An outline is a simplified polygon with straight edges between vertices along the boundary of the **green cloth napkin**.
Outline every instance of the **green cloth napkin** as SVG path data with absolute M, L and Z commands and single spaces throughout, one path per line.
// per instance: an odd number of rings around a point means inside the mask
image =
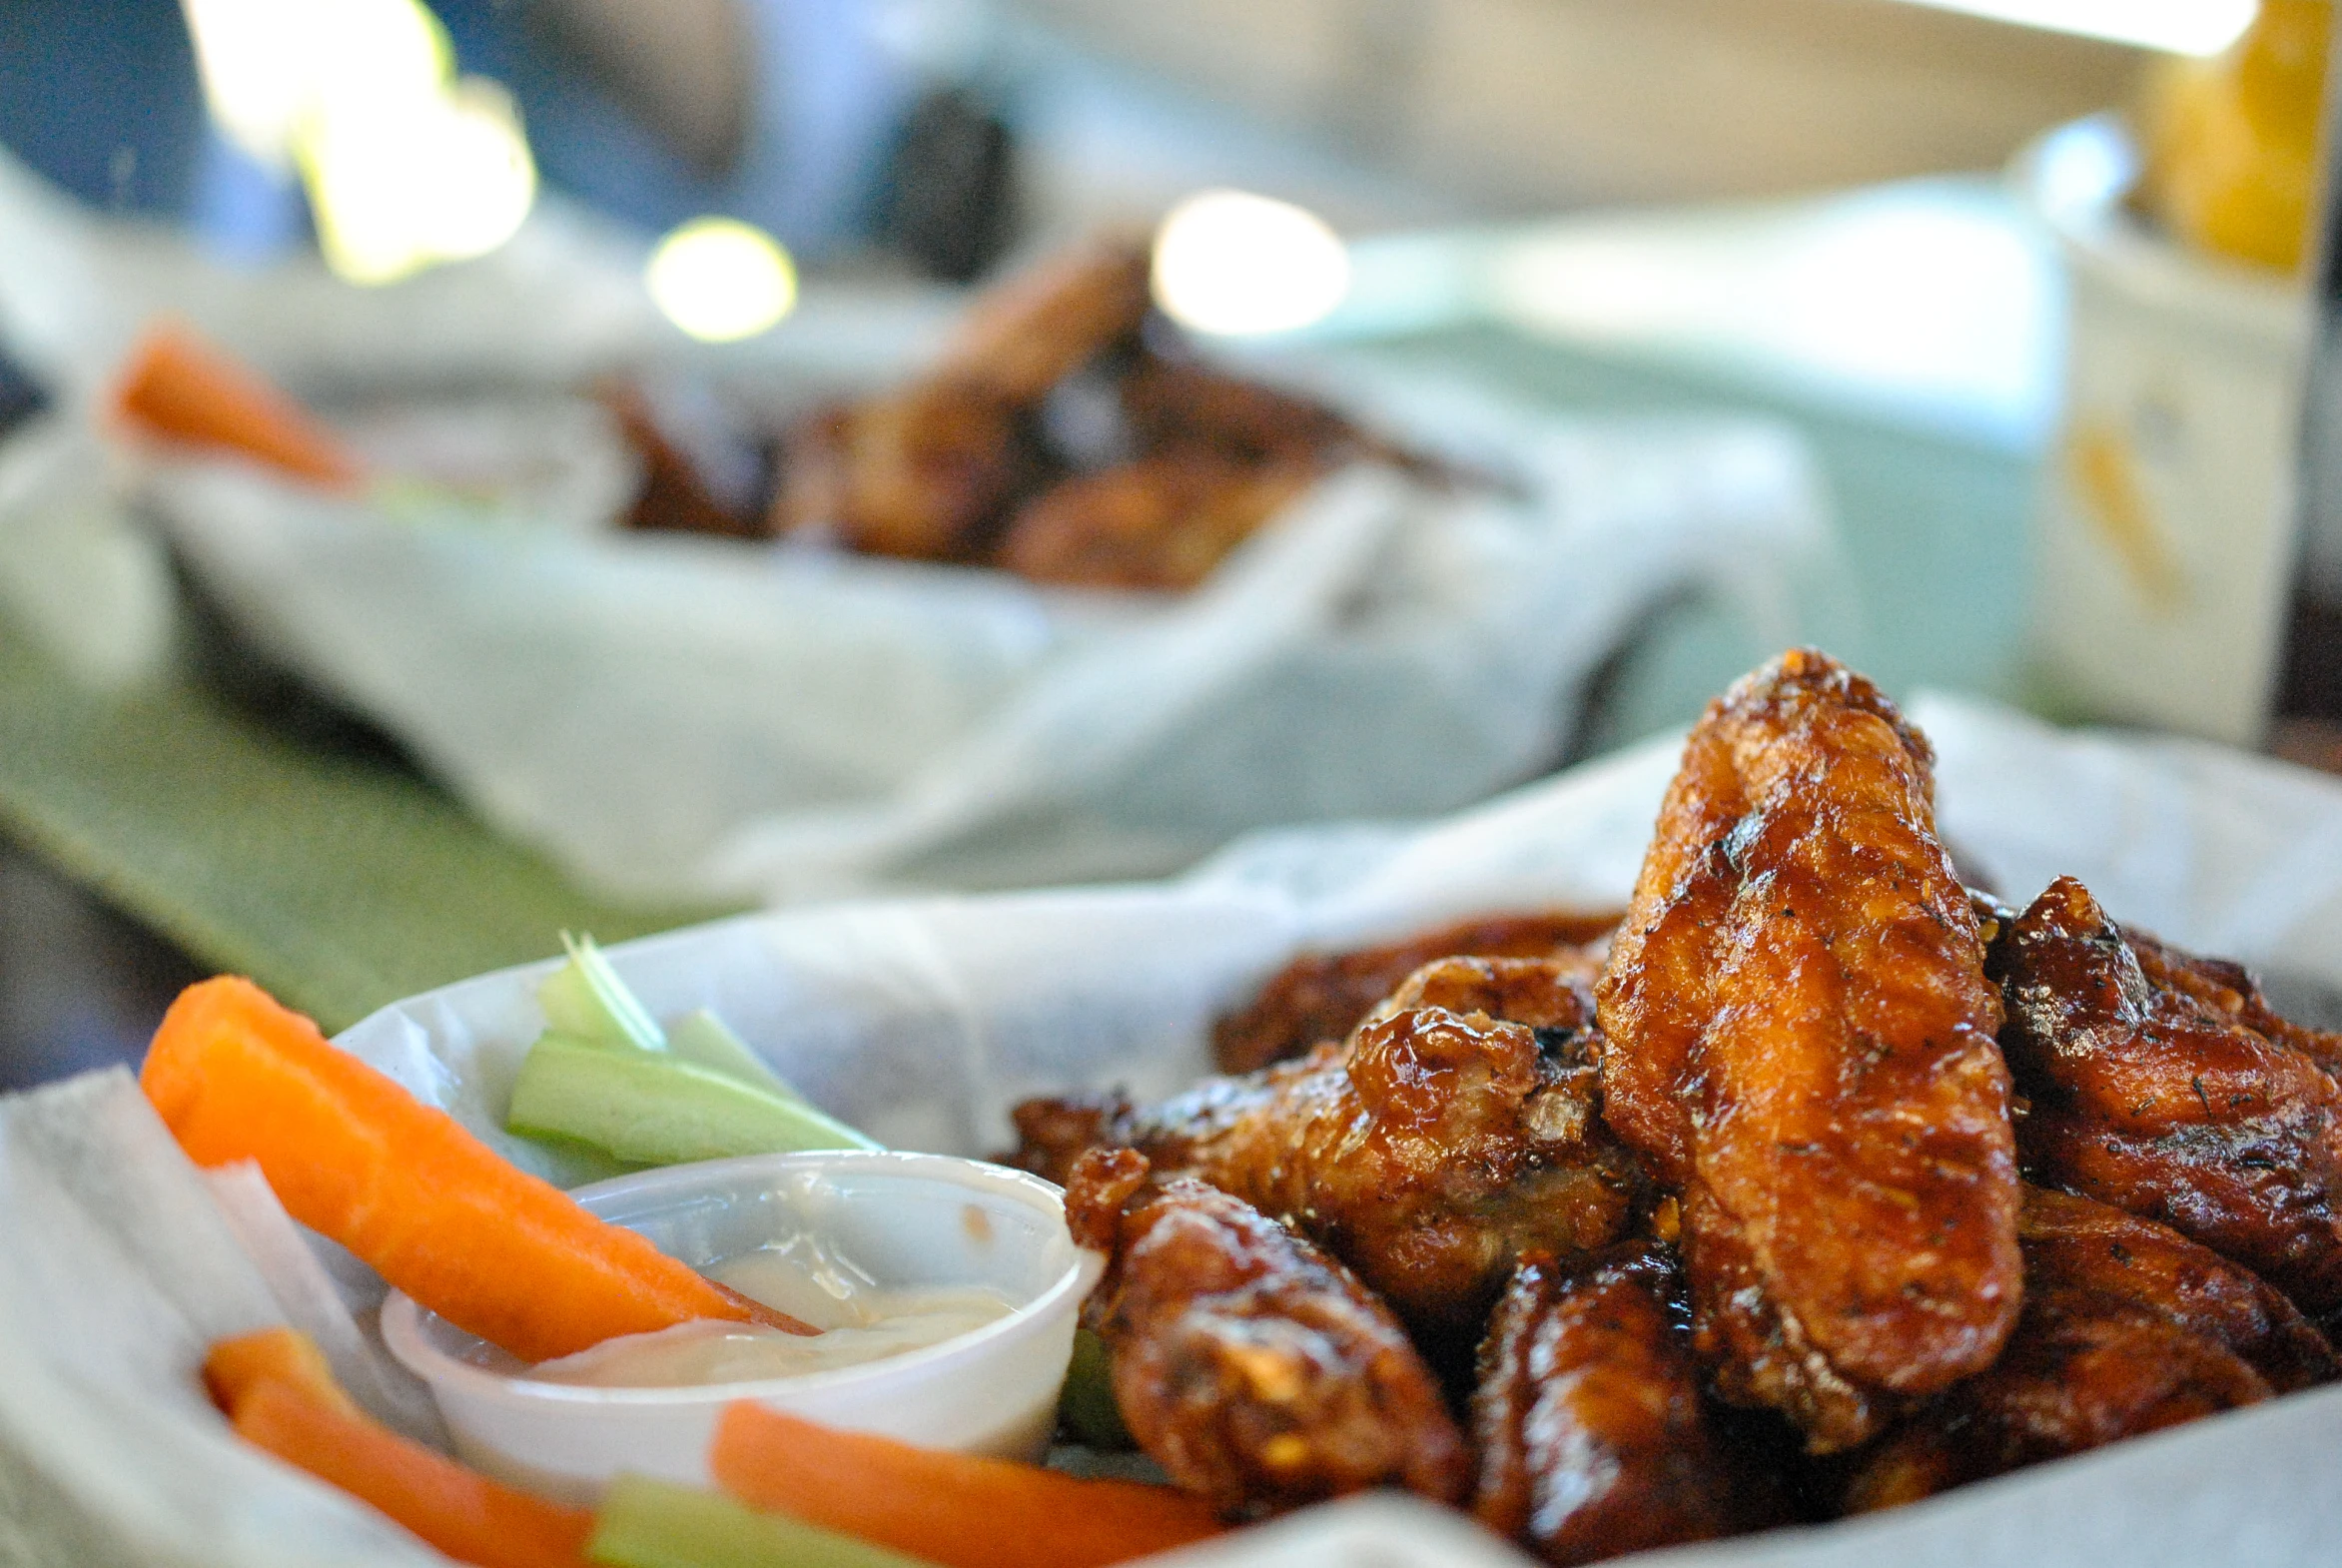
M 429 782 L 381 761 L 325 751 L 277 733 L 200 686 L 175 677 L 115 696 L 84 689 L 10 626 L 0 622 L 0 826 L 208 964 L 245 974 L 334 1032 L 396 999 L 484 971 L 558 954 L 561 930 L 588 932 L 605 944 L 721 914 L 716 908 L 651 910 L 610 905 L 576 890 L 536 854 L 493 835 Z

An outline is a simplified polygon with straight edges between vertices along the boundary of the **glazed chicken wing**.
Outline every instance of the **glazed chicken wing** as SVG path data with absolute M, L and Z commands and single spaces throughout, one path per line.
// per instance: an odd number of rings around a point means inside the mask
M 2036 1188 L 2026 1192 L 2019 1229 L 2025 1264 L 2025 1304 L 2007 1346 L 1995 1367 L 1937 1398 L 1863 1460 L 1847 1493 L 1850 1512 L 1894 1506 L 1954 1486 L 2333 1378 L 2336 1358 L 2324 1338 L 2277 1291 L 2241 1267 L 2163 1226 L 2087 1199 Z
M 652 403 L 640 386 L 624 382 L 610 382 L 596 389 L 596 398 L 617 426 L 622 439 L 638 458 L 643 470 L 642 482 L 623 520 L 626 527 L 644 531 L 700 533 L 743 538 L 763 537 L 770 521 L 726 506 L 710 489 L 697 464 L 663 429 Z
M 1028 1102 L 1015 1111 L 1025 1167 L 1057 1176 L 1090 1145 L 1136 1147 L 1164 1174 L 1195 1176 L 1297 1227 L 1344 1261 L 1435 1345 L 1474 1342 L 1488 1306 L 1519 1255 L 1530 1248 L 1564 1256 L 1616 1240 L 1639 1213 L 1646 1192 L 1638 1164 L 1600 1125 L 1597 1081 L 1584 1028 L 1590 1008 L 1580 991 L 1576 1027 L 1532 1027 L 1428 1006 L 1394 1012 L 1361 1026 L 1350 1041 L 1252 1076 L 1212 1080 L 1154 1108 L 1140 1109 L 1113 1097 Z
M 1316 463 L 1343 447 L 1361 443 L 1358 429 L 1331 409 L 1289 393 L 1220 373 L 1190 361 L 1174 361 L 1151 354 L 1141 358 L 1121 384 L 1121 402 L 1136 436 L 1145 448 L 1205 447 L 1248 461 L 1272 459 Z
M 1599 975 L 1599 963 L 1574 950 L 1545 958 L 1513 958 L 1458 955 L 1429 962 L 1411 973 L 1361 1021 L 1372 1021 L 1419 1008 L 1435 1008 L 1458 1015 L 1480 1014 L 1494 1020 L 1526 1026 L 1533 1031 L 1553 1031 L 1563 1043 L 1586 1033 L 1594 1013 L 1590 989 Z
M 2014 1321 L 2021 1289 L 2015 1230 L 2017 1187 L 2007 1076 L 1993 1039 L 2001 1017 L 1974 911 L 1934 831 L 1931 751 L 1876 687 L 1821 654 L 1797 650 L 1739 682 L 1695 727 L 1599 989 L 1606 1118 L 1684 1197 L 1683 1240 L 1701 1350 L 1726 1398 L 1788 1412 L 1818 1453 L 1846 1448 L 1874 1434 L 1893 1408 L 1989 1366 Z
M 2187 995 L 2215 1016 L 2226 1015 L 2274 1042 L 2297 1051 L 2314 1061 L 2331 1076 L 2342 1070 L 2342 1036 L 2297 1025 L 2276 1014 L 2249 971 L 2237 963 L 2184 953 L 2139 930 L 2125 927 L 2122 931 L 2148 980 L 2157 987 Z
M 1340 1263 L 1234 1196 L 1187 1178 L 1149 1184 L 1147 1160 L 1129 1150 L 1099 1150 L 1086 1155 L 1070 1174 L 1067 1207 L 1077 1240 L 1110 1254 L 1110 1268 L 1086 1308 L 1086 1319 L 1110 1347 L 1117 1403 L 1134 1437 L 1177 1483 L 1232 1511 L 1285 1508 L 1378 1485 L 1400 1485 L 1445 1502 L 1458 1498 L 1467 1479 L 1468 1455 L 1434 1378 L 1391 1313 Z
M 2238 1355 L 2281 1394 L 2332 1380 L 2342 1368 L 2329 1341 L 2284 1295 L 2247 1268 L 2161 1224 L 2081 1196 L 2029 1185 L 2025 1190 L 2019 1232 L 2028 1281 L 2045 1280 L 2060 1288 L 2090 1288 L 2160 1310 L 2180 1325 Z
M 1065 480 L 1025 504 L 1011 520 L 999 548 L 999 564 L 1034 581 L 1082 587 L 1179 591 L 1197 586 L 1233 549 L 1309 486 L 1317 471 L 1303 462 L 1247 463 L 1192 449 L 1153 455 Z
M 1519 1540 L 1554 1565 L 1575 1565 L 1625 1553 L 1727 1535 L 1762 1521 L 1744 1481 L 1717 1446 L 1702 1406 L 1674 1260 L 1656 1244 L 1632 1241 L 1566 1267 L 1539 1255 L 1523 1259 L 1498 1302 L 1482 1349 L 1471 1423 L 1480 1466 L 1472 1511 L 1489 1528 Z
M 1618 916 L 1553 912 L 1489 917 L 1442 928 L 1397 943 L 1330 955 L 1304 954 L 1271 978 L 1248 1006 L 1214 1023 L 1213 1057 L 1222 1073 L 1245 1073 L 1301 1055 L 1320 1043 L 1340 1041 L 1411 973 L 1434 960 L 1450 956 L 1551 959 L 1569 966 L 1589 986 L 1597 976 Z M 1539 1025 L 1544 1022 L 1492 1011 L 1493 1016 Z
M 815 413 L 797 424 L 788 434 L 771 520 L 775 533 L 830 533 L 847 548 L 908 558 L 950 560 L 975 558 L 991 545 L 1013 494 L 1032 472 L 1037 461 L 1011 407 L 962 386 L 942 383 Z
M 1103 237 L 1054 255 L 1002 285 L 987 290 L 958 330 L 933 374 L 933 381 L 967 386 L 1002 403 L 1025 406 L 1042 398 L 1050 389 L 1104 351 L 1139 331 L 1150 300 L 1150 255 L 1144 243 L 1115 237 Z
M 2241 972 L 2186 957 L 2117 927 L 2081 884 L 2067 877 L 2052 885 L 2010 927 L 1993 951 L 2010 1015 L 2002 1046 L 2030 1110 L 2018 1123 L 2020 1150 L 2029 1175 L 2163 1223 L 2258 1271 L 2315 1318 L 2331 1321 L 2342 1308 L 2342 1094 L 2310 1049 L 2320 1038 L 2275 1019 Z
M 774 533 L 828 530 L 847 548 L 911 558 L 972 561 L 993 547 L 1014 496 L 1032 485 L 1044 467 L 1023 417 L 1059 381 L 1138 328 L 1149 302 L 1146 249 L 1121 241 L 1101 241 L 1063 254 L 980 299 L 938 364 L 924 378 L 894 392 L 819 412 L 795 425 L 787 439 L 771 521 Z

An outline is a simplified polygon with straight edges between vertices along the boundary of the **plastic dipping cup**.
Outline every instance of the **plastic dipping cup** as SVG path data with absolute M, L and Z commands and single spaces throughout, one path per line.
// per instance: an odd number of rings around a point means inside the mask
M 1074 1245 L 1058 1187 L 1022 1172 L 945 1156 L 868 1152 L 743 1157 L 661 1169 L 580 1187 L 571 1194 L 596 1215 L 640 1232 L 669 1254 L 700 1267 L 801 1234 L 816 1234 L 872 1275 L 881 1288 L 990 1286 L 1014 1304 L 1011 1314 L 931 1346 L 863 1364 L 778 1378 L 667 1388 L 578 1386 L 528 1380 L 522 1364 L 393 1291 L 383 1308 L 382 1327 L 390 1352 L 429 1385 L 460 1456 L 489 1474 L 561 1499 L 585 1501 L 620 1471 L 708 1486 L 707 1449 L 723 1405 L 745 1397 L 826 1424 L 887 1435 L 925 1446 L 1019 1458 L 1039 1457 L 1051 1434 L 1080 1306 L 1104 1266 L 1101 1256 Z

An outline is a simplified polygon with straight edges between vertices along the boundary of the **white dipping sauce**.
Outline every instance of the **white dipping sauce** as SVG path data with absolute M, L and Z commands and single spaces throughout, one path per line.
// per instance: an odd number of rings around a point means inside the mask
M 653 1332 L 616 1337 L 574 1354 L 537 1364 L 523 1374 L 533 1380 L 602 1387 L 682 1387 L 793 1376 L 875 1361 L 942 1342 L 1011 1314 L 1015 1305 L 999 1291 L 977 1286 L 884 1290 L 846 1259 L 806 1236 L 739 1254 L 703 1269 L 707 1276 L 823 1331 L 811 1336 L 735 1322 L 700 1319 Z

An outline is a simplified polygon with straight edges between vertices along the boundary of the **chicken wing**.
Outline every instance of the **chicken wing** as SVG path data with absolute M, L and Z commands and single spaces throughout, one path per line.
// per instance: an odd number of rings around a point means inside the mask
M 2021 1289 L 2015 1227 L 2017 1188 L 2007 1075 L 1992 1038 L 2001 1018 L 1974 912 L 1934 831 L 1931 750 L 1876 687 L 1821 654 L 1798 649 L 1739 682 L 1695 727 L 1599 989 L 1606 1118 L 1666 1183 L 1684 1189 L 1683 1238 L 1701 1351 L 1726 1398 L 1788 1412 L 1820 1453 L 1868 1438 L 1897 1406 L 1989 1366 L 2014 1322 Z
M 2170 1229 L 2085 1198 L 2036 1188 L 2026 1192 L 2019 1226 L 2025 1265 L 2025 1304 L 2002 1357 L 1992 1369 L 1939 1397 L 1861 1462 L 1846 1496 L 1849 1511 L 1866 1511 L 1916 1500 L 1953 1486 L 2331 1379 L 2337 1370 L 2332 1348 L 2284 1297 L 2256 1276 Z
M 644 477 L 623 520 L 625 526 L 642 531 L 685 532 L 744 538 L 764 537 L 770 522 L 752 506 L 738 512 L 717 498 L 691 455 L 668 436 L 642 387 L 617 380 L 596 388 L 596 398 L 615 423 L 621 437 L 641 463 Z
M 973 560 L 991 547 L 1011 498 L 1036 470 L 1039 461 L 1012 408 L 964 386 L 949 383 L 923 386 L 810 415 L 787 434 L 771 520 L 774 533 L 829 533 L 847 548 L 908 559 Z
M 1231 1511 L 1285 1508 L 1382 1484 L 1400 1485 L 1445 1502 L 1458 1498 L 1469 1474 L 1464 1444 L 1433 1377 L 1390 1312 L 1340 1263 L 1237 1198 L 1190 1178 L 1149 1183 L 1147 1161 L 1129 1150 L 1098 1150 L 1087 1154 L 1069 1175 L 1067 1212 L 1079 1242 L 1110 1253 L 1110 1268 L 1086 1307 L 1086 1320 L 1110 1348 L 1117 1403 L 1135 1439 L 1179 1484 Z
M 1416 969 L 1442 957 L 1550 958 L 1569 966 L 1589 987 L 1598 974 L 1619 916 L 1553 912 L 1488 917 L 1441 928 L 1397 943 L 1330 955 L 1303 954 L 1270 979 L 1249 1005 L 1213 1024 L 1213 1058 L 1223 1073 L 1246 1073 L 1305 1053 L 1317 1044 L 1341 1040 Z M 1495 1012 L 1516 1022 L 1541 1023 Z
M 1472 1512 L 1490 1528 L 1521 1541 L 1553 1565 L 1575 1565 L 1629 1552 L 1728 1535 L 1763 1522 L 1744 1479 L 1720 1451 L 1703 1410 L 1674 1259 L 1654 1243 L 1630 1241 L 1566 1268 L 1534 1253 L 1522 1261 L 1500 1298 L 1480 1353 L 1480 1376 L 1472 1401 L 1472 1430 L 1480 1465 Z
M 1135 437 L 1144 449 L 1202 447 L 1247 461 L 1278 459 L 1316 464 L 1343 448 L 1362 444 L 1358 428 L 1331 409 L 1289 393 L 1213 371 L 1197 363 L 1150 354 L 1142 357 L 1120 384 L 1120 400 Z
M 1060 482 L 1022 506 L 1009 523 L 998 552 L 999 564 L 1034 581 L 1082 587 L 1179 591 L 1195 587 L 1235 548 L 1312 483 L 1318 471 L 1305 462 L 1245 463 L 1197 449 L 1151 455 Z
M 2329 1340 L 2282 1293 L 2247 1268 L 2163 1225 L 2089 1198 L 2028 1185 L 2020 1213 L 2019 1232 L 2028 1283 L 2041 1278 L 2060 1288 L 2090 1288 L 2158 1309 L 2188 1329 L 2232 1351 L 2258 1372 L 2275 1392 L 2288 1392 L 2332 1380 L 2342 1369 Z
M 2342 1311 L 2342 1092 L 2303 1043 L 2307 1035 L 2271 1015 L 2242 975 L 2194 960 L 2117 927 L 2080 883 L 2068 877 L 2052 885 L 2016 920 L 1994 949 L 1993 966 L 2004 986 L 2009 1018 L 2002 1045 L 2029 1109 L 2017 1129 L 2027 1175 L 2162 1222 L 2259 1272 L 2314 1317 L 2329 1321 Z
M 1524 1249 L 1566 1256 L 1616 1240 L 1640 1212 L 1648 1193 L 1638 1164 L 1603 1128 L 1586 1030 L 1544 1029 L 1425 1006 L 1396 1012 L 1362 1026 L 1348 1042 L 1251 1076 L 1210 1080 L 1157 1107 L 1142 1109 L 1112 1096 L 1028 1102 L 1013 1114 L 1023 1141 L 1018 1163 L 1060 1179 L 1076 1156 L 1093 1144 L 1136 1147 L 1164 1174 L 1191 1176 L 1242 1198 L 1315 1239 L 1352 1268 L 1436 1348 L 1475 1342 L 1490 1302 Z
M 1104 235 L 1054 255 L 981 296 L 953 338 L 932 375 L 933 381 L 969 387 L 1006 405 L 1029 405 L 1100 353 L 1137 333 L 1149 307 L 1151 255 L 1143 241 Z
M 2166 945 L 2145 932 L 2126 927 L 2122 929 L 2150 983 L 2191 997 L 2215 1016 L 2228 1015 L 2255 1032 L 2306 1055 L 2331 1076 L 2342 1071 L 2342 1036 L 2297 1025 L 2275 1013 L 2250 972 L 2233 962 L 2196 956 Z

